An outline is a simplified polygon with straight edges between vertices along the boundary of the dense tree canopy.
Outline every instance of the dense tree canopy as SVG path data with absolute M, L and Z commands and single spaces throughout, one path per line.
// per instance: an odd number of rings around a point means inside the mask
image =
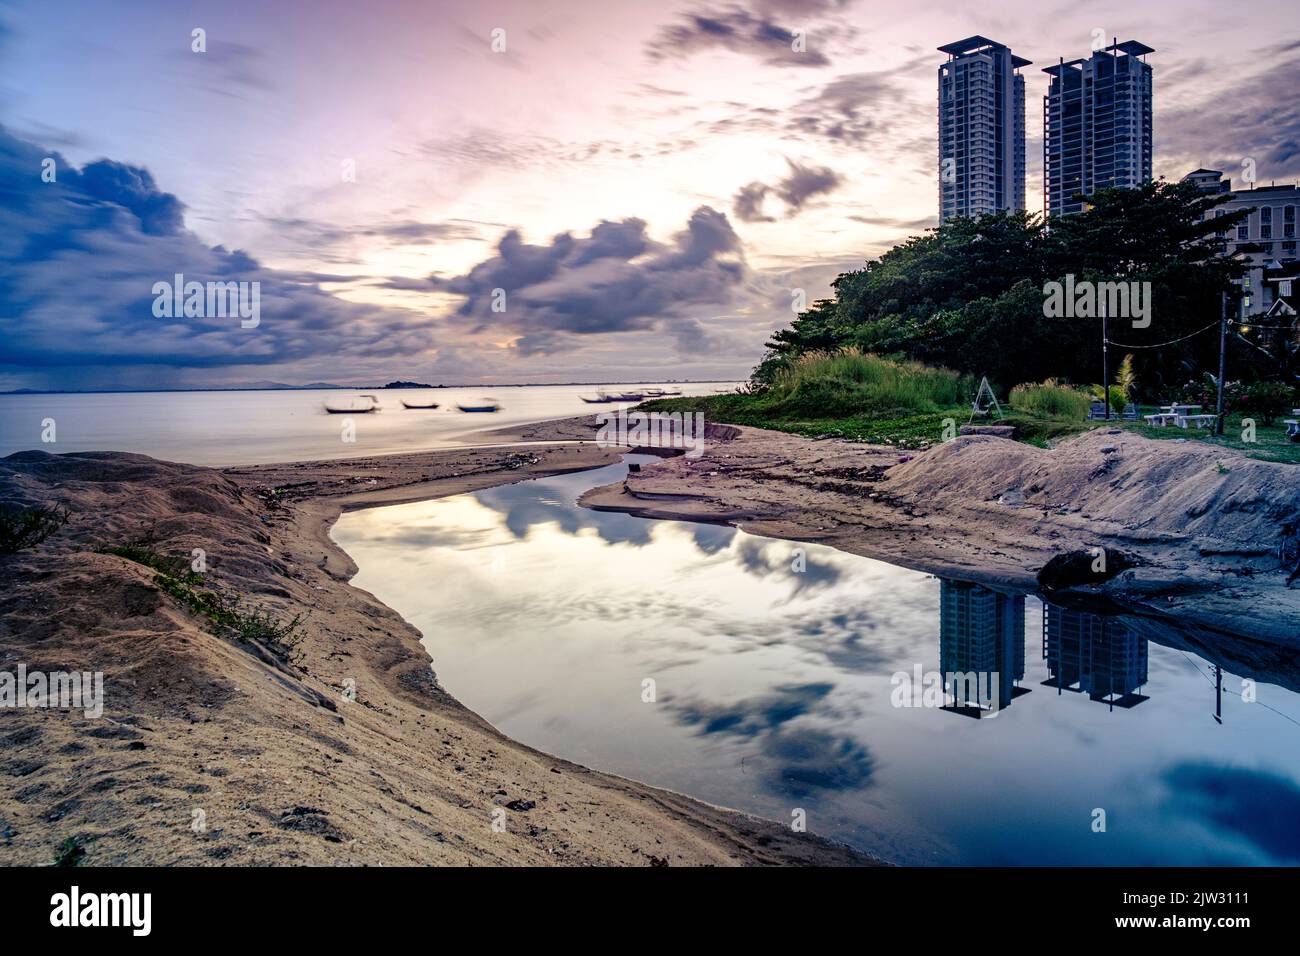
M 1101 318 L 1046 316 L 1044 304 L 1048 282 L 1150 282 L 1150 325 L 1136 329 L 1128 317 L 1110 319 L 1111 374 L 1126 351 L 1134 352 L 1138 385 L 1151 394 L 1180 384 L 1204 369 L 1217 367 L 1218 336 L 1211 331 L 1162 348 L 1122 348 L 1170 342 L 1219 320 L 1220 295 L 1245 268 L 1223 254 L 1217 231 L 1233 229 L 1246 210 L 1207 220 L 1206 215 L 1228 197 L 1201 192 L 1192 184 L 1159 181 L 1132 189 L 1104 190 L 1091 197 L 1088 212 L 1046 221 L 1027 213 L 1006 213 L 954 220 L 899 245 L 834 282 L 835 297 L 817 301 L 787 328 L 774 333 L 754 380 L 767 383 L 789 358 L 811 351 L 851 346 L 879 354 L 899 355 L 977 375 L 986 374 L 1004 390 L 1017 383 L 1055 377 L 1082 383 L 1101 382 Z

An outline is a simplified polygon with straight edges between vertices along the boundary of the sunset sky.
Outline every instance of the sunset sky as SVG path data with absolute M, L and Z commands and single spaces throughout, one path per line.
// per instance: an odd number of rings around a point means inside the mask
M 325 381 L 531 382 L 743 377 L 760 357 L 767 334 L 789 321 L 792 287 L 821 298 L 835 275 L 936 223 L 935 47 L 979 32 L 1027 57 L 1028 205 L 1040 210 L 1043 65 L 1088 54 L 1094 29 L 1153 46 L 1156 173 L 1174 179 L 1201 165 L 1239 175 L 1243 158 L 1255 158 L 1261 183 L 1300 178 L 1300 111 L 1293 92 L 1300 38 L 1292 4 L 1082 2 L 975 5 L 928 2 L 553 0 L 217 2 L 0 2 L 0 389 Z M 225 319 L 156 319 L 150 286 L 180 271 L 188 278 L 261 282 L 262 323 L 254 330 Z M 42 182 L 41 159 L 55 157 L 58 181 Z M 505 312 L 490 310 L 492 289 L 507 290 Z M 206 31 L 206 52 L 191 51 L 193 29 Z M 791 31 L 807 35 L 804 52 L 791 51 Z M 493 51 L 493 30 L 504 30 L 505 52 Z

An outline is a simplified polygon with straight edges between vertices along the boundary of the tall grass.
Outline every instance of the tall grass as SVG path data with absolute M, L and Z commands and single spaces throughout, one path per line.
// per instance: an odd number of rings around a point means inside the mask
M 1018 411 L 1042 417 L 1081 421 L 1087 418 L 1092 399 L 1090 394 L 1074 387 L 1057 383 L 1053 378 L 1040 384 L 1026 383 L 1013 387 L 1009 397 L 1011 406 Z
M 975 389 L 973 380 L 956 372 L 909 361 L 897 362 L 853 349 L 840 351 L 808 353 L 795 359 L 777 374 L 770 389 L 763 392 L 762 405 L 771 415 L 789 418 L 800 417 L 826 419 L 865 415 L 887 415 L 932 413 L 970 401 Z

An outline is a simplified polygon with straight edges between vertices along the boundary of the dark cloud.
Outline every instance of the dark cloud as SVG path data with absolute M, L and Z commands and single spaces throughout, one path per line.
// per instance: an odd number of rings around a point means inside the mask
M 395 245 L 415 245 L 449 240 L 466 241 L 482 241 L 478 225 L 464 220 L 452 220 L 441 222 L 425 222 L 407 219 L 396 219 L 384 222 L 344 226 L 311 219 L 287 216 L 266 216 L 257 218 L 271 227 L 280 235 L 289 237 L 314 250 L 343 243 L 358 237 L 384 240 Z
M 1234 180 L 1234 188 L 1241 188 L 1242 162 L 1248 158 L 1254 159 L 1259 184 L 1295 180 L 1300 174 L 1300 103 L 1293 97 L 1277 96 L 1275 77 L 1278 67 L 1271 67 L 1265 71 L 1232 79 L 1227 86 L 1208 86 L 1195 68 L 1176 73 L 1164 79 L 1156 73 L 1160 96 L 1175 99 L 1179 106 L 1160 108 L 1155 119 L 1155 134 L 1158 140 L 1157 160 L 1161 173 L 1176 179 L 1198 167 L 1220 169 Z M 1274 48 L 1275 55 L 1286 50 L 1290 43 Z
M 896 74 L 882 71 L 850 74 L 839 77 L 791 108 L 788 128 L 802 135 L 820 138 L 844 145 L 863 145 L 873 138 L 883 139 L 888 135 L 891 121 L 905 105 L 908 97 Z
M 1200 763 L 1180 764 L 1164 772 L 1164 779 L 1171 791 L 1171 801 L 1181 813 L 1200 820 L 1214 831 L 1234 834 L 1277 865 L 1292 865 L 1300 861 L 1300 830 L 1293 824 L 1300 814 L 1300 788 L 1289 778 L 1265 771 Z
M 431 347 L 426 320 L 411 312 L 350 303 L 319 290 L 318 277 L 266 269 L 244 252 L 206 245 L 184 227 L 184 204 L 175 196 L 160 190 L 147 170 L 103 159 L 77 169 L 58 154 L 42 150 L 0 128 L 0 257 L 7 265 L 0 282 L 0 368 L 27 372 L 37 369 L 73 385 L 88 369 L 100 373 L 125 366 L 182 369 L 275 364 L 309 358 L 412 356 Z M 260 282 L 261 323 L 257 328 L 242 329 L 238 317 L 159 318 L 153 315 L 153 283 L 171 280 L 179 272 L 190 282 Z M 55 160 L 56 182 L 42 181 L 42 160 Z
M 835 686 L 826 682 L 775 686 L 767 693 L 725 705 L 697 699 L 664 698 L 664 703 L 681 725 L 696 728 L 700 735 L 736 738 L 754 745 L 752 752 L 746 755 L 746 766 L 754 768 L 768 791 L 779 796 L 805 796 L 821 790 L 841 791 L 861 789 L 870 784 L 876 761 L 864 746 L 849 736 L 802 723 L 804 719 L 828 709 L 828 699 Z
M 761 14 L 776 16 L 797 16 L 819 18 L 845 9 L 853 4 L 855 0 L 753 0 L 752 7 Z
M 803 165 L 787 160 L 790 170 L 788 175 L 779 182 L 775 188 L 776 193 L 786 205 L 791 216 L 800 210 L 806 201 L 814 196 L 832 191 L 842 184 L 843 180 L 840 175 L 828 167 Z
M 933 109 L 919 101 L 903 75 L 904 71 L 848 73 L 818 87 L 811 87 L 798 91 L 800 98 L 787 107 L 756 106 L 743 103 L 712 103 L 716 116 L 698 121 L 696 128 L 706 137 L 757 134 L 798 144 L 805 149 L 811 140 L 859 153 L 869 147 L 873 161 L 884 163 L 900 160 L 920 170 L 930 168 L 917 160 L 918 155 L 933 153 L 933 139 L 913 136 L 916 116 L 921 109 Z
M 843 178 L 830 167 L 803 165 L 787 159 L 789 173 L 773 187 L 756 180 L 741 188 L 733 199 L 733 211 L 737 217 L 746 222 L 775 222 L 774 217 L 764 212 L 764 201 L 769 194 L 776 195 L 785 205 L 785 218 L 790 218 L 798 214 L 806 202 L 814 196 L 832 191 L 842 184 Z
M 422 281 L 393 279 L 388 287 L 449 293 L 464 298 L 456 314 L 475 332 L 489 331 L 516 336 L 515 348 L 522 354 L 552 353 L 572 345 L 572 336 L 654 330 L 675 338 L 680 347 L 702 347 L 710 341 L 709 333 L 690 313 L 703 306 L 725 304 L 747 276 L 741 244 L 725 215 L 705 205 L 694 211 L 686 227 L 667 244 L 649 238 L 644 220 L 602 221 L 583 239 L 564 232 L 545 245 L 526 244 L 517 230 L 508 231 L 497 244 L 496 254 L 475 266 L 468 274 L 448 279 L 434 276 Z M 504 291 L 504 311 L 493 311 L 494 302 L 501 303 L 497 290 Z
M 760 181 L 754 181 L 740 188 L 733 200 L 732 211 L 739 219 L 745 222 L 774 222 L 776 217 L 766 214 L 763 209 L 764 202 L 770 191 L 770 187 Z
M 762 11 L 757 15 L 737 6 L 726 10 L 686 14 L 676 23 L 662 28 L 648 46 L 649 57 L 657 61 L 672 58 L 684 58 L 708 50 L 725 50 L 753 57 L 768 65 L 799 67 L 825 67 L 831 62 L 823 53 L 807 45 L 801 53 L 794 50 L 794 30 L 807 28 L 805 23 L 790 27 L 779 25 Z M 773 13 L 786 13 L 790 10 L 768 9 Z M 782 4 L 773 2 L 768 8 L 780 8 Z M 824 6 L 816 4 L 802 4 L 797 6 Z

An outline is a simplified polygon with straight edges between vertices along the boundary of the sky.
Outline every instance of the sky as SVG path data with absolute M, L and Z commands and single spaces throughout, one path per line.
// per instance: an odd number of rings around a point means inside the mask
M 1260 183 L 1300 179 L 1300 109 L 1293 92 L 1300 36 L 1291 5 L 1264 0 L 1245 13 L 1219 2 L 1013 2 L 994 5 L 852 0 L 369 0 L 0 2 L 0 389 L 218 385 L 259 381 L 491 383 L 743 378 L 760 358 L 768 335 L 791 320 L 795 289 L 810 302 L 828 295 L 834 276 L 937 224 L 936 73 L 940 45 L 982 33 L 1034 62 L 1027 69 L 1028 206 L 1041 210 L 1042 66 L 1088 55 L 1095 30 L 1153 46 L 1155 173 L 1174 180 L 1202 165 L 1239 177 L 1243 161 L 1253 158 Z M 258 282 L 261 314 L 254 328 L 225 316 L 157 316 L 154 286 L 180 273 L 188 281 Z

